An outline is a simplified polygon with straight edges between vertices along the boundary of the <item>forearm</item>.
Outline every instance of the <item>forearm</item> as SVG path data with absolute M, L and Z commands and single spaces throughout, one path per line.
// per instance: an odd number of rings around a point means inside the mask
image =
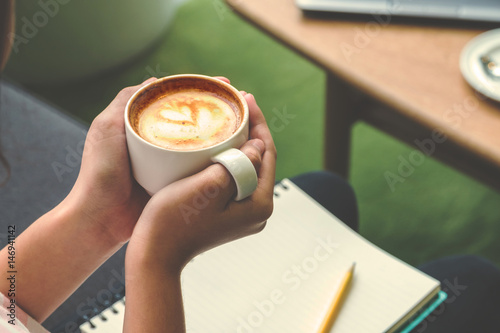
M 130 261 L 126 263 L 126 304 L 124 328 L 124 332 L 150 332 L 185 333 L 185 325 L 180 278 L 180 274 L 170 274 L 165 272 L 159 267 L 150 267 L 139 264 L 131 263 Z
M 89 221 L 87 217 L 71 207 L 78 207 L 70 204 L 66 201 L 37 220 L 17 238 L 15 244 L 16 290 L 15 299 L 17 304 L 35 319 L 40 322 L 44 320 L 98 267 L 122 246 L 105 234 L 99 225 Z M 7 275 L 8 255 L 6 247 L 0 253 L 0 272 Z M 9 288 L 9 281 L 3 277 L 0 281 L 0 292 L 6 294 Z

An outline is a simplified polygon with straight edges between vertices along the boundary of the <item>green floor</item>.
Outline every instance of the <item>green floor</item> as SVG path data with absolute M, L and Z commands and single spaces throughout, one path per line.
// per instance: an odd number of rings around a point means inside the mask
M 274 41 L 239 18 L 228 9 L 220 11 L 220 0 L 191 0 L 182 6 L 172 27 L 160 42 L 154 48 L 123 68 L 85 82 L 61 87 L 28 87 L 45 98 L 88 122 L 105 107 L 121 87 L 135 84 L 152 75 L 161 76 L 179 73 L 197 73 L 228 76 L 237 88 L 254 93 L 269 122 L 275 123 L 273 133 L 279 154 L 277 177 L 282 178 L 321 168 L 325 75 L 321 70 Z M 400 156 L 407 158 L 413 149 L 360 122 L 354 127 L 351 180 L 359 200 L 362 235 L 409 263 L 416 264 L 444 255 L 460 253 L 473 253 L 480 254 L 500 264 L 500 194 L 429 158 L 410 175 L 404 183 L 398 183 L 393 193 L 384 178 L 385 171 L 397 172 Z M 286 122 L 279 122 L 279 114 L 286 113 L 290 116 Z

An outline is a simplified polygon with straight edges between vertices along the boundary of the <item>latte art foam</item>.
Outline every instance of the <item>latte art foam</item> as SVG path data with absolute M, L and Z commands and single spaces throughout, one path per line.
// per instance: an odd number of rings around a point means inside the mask
M 142 138 L 151 143 L 164 148 L 176 150 L 188 150 L 199 149 L 212 146 L 229 138 L 237 129 L 240 123 L 240 119 L 231 106 L 225 101 L 216 96 L 207 93 L 192 91 L 181 91 L 161 98 L 147 106 L 140 114 L 137 125 L 137 132 Z

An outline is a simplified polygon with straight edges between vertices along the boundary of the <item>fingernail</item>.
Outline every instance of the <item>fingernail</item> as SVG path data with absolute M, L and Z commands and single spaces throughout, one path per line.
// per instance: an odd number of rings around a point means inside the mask
M 265 149 L 265 144 L 260 140 L 252 140 L 251 143 L 254 147 L 258 149 L 260 154 L 262 154 Z
M 146 84 L 154 81 L 158 79 L 156 77 L 152 77 L 148 79 L 143 82 L 143 84 Z

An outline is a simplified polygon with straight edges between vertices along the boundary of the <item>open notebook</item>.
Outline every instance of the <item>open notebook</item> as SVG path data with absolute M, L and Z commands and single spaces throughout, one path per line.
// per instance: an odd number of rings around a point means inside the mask
M 218 247 L 195 258 L 185 269 L 182 276 L 187 333 L 252 333 L 263 332 L 312 333 L 316 332 L 343 275 L 352 262 L 356 262 L 356 268 L 351 287 L 331 331 L 332 333 L 373 332 L 401 332 L 421 309 L 436 305 L 440 287 L 439 282 L 378 248 L 353 231 L 303 192 L 289 180 L 285 180 L 276 186 L 275 210 L 266 227 L 261 233 Z M 98 316 L 91 320 L 95 328 L 91 328 L 89 323 L 82 324 L 82 332 L 121 332 L 123 320 L 123 309 L 114 312 L 108 309 L 101 315 L 108 319 L 104 322 Z

